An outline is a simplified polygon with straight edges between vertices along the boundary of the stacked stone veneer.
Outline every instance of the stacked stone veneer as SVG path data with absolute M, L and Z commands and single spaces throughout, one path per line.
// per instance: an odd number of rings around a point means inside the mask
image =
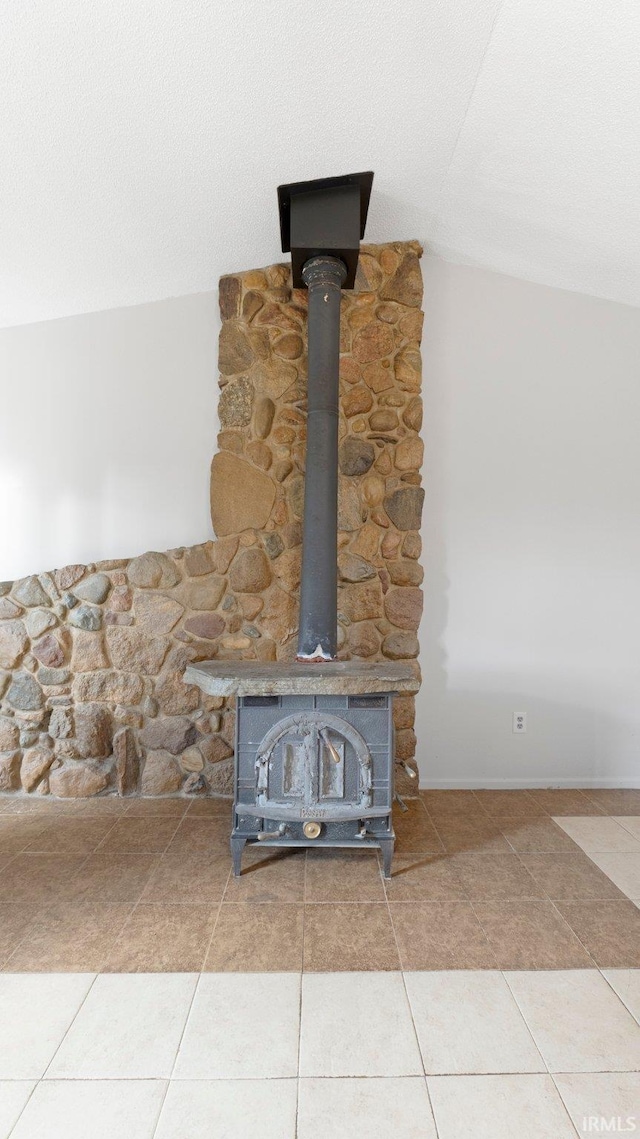
M 67 567 L 0 586 L 0 790 L 71 797 L 101 794 L 223 794 L 231 791 L 234 724 L 233 700 L 209 697 L 181 680 L 186 663 L 206 659 L 284 660 L 295 658 L 299 597 L 306 427 L 306 290 L 292 290 L 288 265 L 224 277 L 220 284 L 220 433 L 211 471 L 211 510 L 217 540 L 165 553 L 149 552 L 133 559 Z M 420 489 L 422 401 L 420 352 L 422 286 L 417 242 L 362 247 L 355 291 L 343 294 L 341 328 L 339 531 L 339 657 L 404 659 L 418 656 L 417 630 L 422 607 L 419 528 L 424 490 Z M 412 763 L 415 749 L 413 697 L 396 698 L 397 755 Z

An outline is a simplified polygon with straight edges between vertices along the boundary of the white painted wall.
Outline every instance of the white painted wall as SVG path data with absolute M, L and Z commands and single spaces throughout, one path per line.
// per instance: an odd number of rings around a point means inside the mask
M 418 703 L 419 758 L 424 785 L 640 784 L 639 743 L 640 631 L 640 382 L 640 310 L 425 258 L 425 458 L 425 605 L 421 635 L 424 684 Z M 0 331 L 0 580 L 75 561 L 89 561 L 200 541 L 212 535 L 208 511 L 208 469 L 216 438 L 216 295 L 206 294 Z M 528 712 L 528 734 L 512 735 L 512 711 Z
M 425 611 L 420 633 L 424 682 L 417 721 L 421 775 L 424 786 L 597 785 L 640 785 L 640 310 L 428 258 L 424 260 L 426 333 L 423 345 L 425 412 Z M 528 712 L 528 734 L 512 734 L 512 711 Z
M 74 562 L 84 563 L 202 541 L 212 536 L 209 508 L 208 471 L 217 435 L 217 343 L 219 320 L 216 294 L 204 293 L 155 303 L 0 330 L 0 581 Z

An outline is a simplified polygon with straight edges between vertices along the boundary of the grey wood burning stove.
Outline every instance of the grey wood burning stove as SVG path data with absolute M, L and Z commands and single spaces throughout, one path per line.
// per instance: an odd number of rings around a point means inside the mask
M 394 841 L 392 810 L 394 791 L 394 739 L 392 705 L 394 692 L 416 692 L 419 682 L 414 662 L 388 662 L 336 661 L 319 664 L 293 662 L 289 664 L 213 661 L 187 667 L 185 682 L 197 684 L 210 695 L 237 696 L 235 763 L 235 791 L 231 844 L 235 874 L 240 872 L 242 850 L 248 841 L 271 846 L 379 847 L 382 851 L 385 878 L 390 875 Z
M 235 788 L 231 842 L 234 872 L 239 875 L 242 851 L 248 841 L 275 846 L 379 847 L 382 851 L 385 877 L 389 877 L 393 852 L 394 744 L 392 705 L 394 692 L 416 692 L 419 684 L 415 662 L 337 661 L 337 519 L 340 305 L 342 287 L 353 289 L 361 239 L 364 232 L 373 175 L 368 172 L 279 187 L 280 220 L 283 251 L 292 253 L 293 285 L 308 289 L 308 383 L 307 442 L 298 658 L 292 663 L 211 662 L 187 667 L 184 679 L 212 695 L 237 696 Z

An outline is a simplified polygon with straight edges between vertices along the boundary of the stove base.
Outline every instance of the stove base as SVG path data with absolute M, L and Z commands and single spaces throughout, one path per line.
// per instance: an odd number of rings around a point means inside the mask
M 395 836 L 390 818 L 369 820 L 369 825 L 380 825 L 380 834 L 373 829 L 363 837 L 358 837 L 362 826 L 367 826 L 367 820 L 362 820 L 360 825 L 342 822 L 324 824 L 323 832 L 317 839 L 309 839 L 302 832 L 302 823 L 288 826 L 288 832 L 273 838 L 258 840 L 256 833 L 235 826 L 230 840 L 234 877 L 240 876 L 242 855 L 245 845 L 249 844 L 264 847 L 321 849 L 380 849 L 382 853 L 384 879 L 390 879 L 395 840 Z M 276 832 L 281 823 L 265 820 L 265 833 Z

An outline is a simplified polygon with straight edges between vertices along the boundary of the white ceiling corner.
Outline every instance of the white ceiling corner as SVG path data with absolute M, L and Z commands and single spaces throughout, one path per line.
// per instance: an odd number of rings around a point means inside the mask
M 632 0 L 503 0 L 409 0 L 393 7 L 383 0 L 353 6 L 337 0 L 294 7 L 271 0 L 111 0 L 102 6 L 79 0 L 7 0 L 0 11 L 0 325 L 13 325 L 213 289 L 221 273 L 272 261 L 280 256 L 275 189 L 279 182 L 370 168 L 376 172 L 367 236 L 371 241 L 417 237 L 443 255 L 553 285 L 640 304 L 640 234 L 637 219 L 640 122 L 638 72 L 640 9 Z

